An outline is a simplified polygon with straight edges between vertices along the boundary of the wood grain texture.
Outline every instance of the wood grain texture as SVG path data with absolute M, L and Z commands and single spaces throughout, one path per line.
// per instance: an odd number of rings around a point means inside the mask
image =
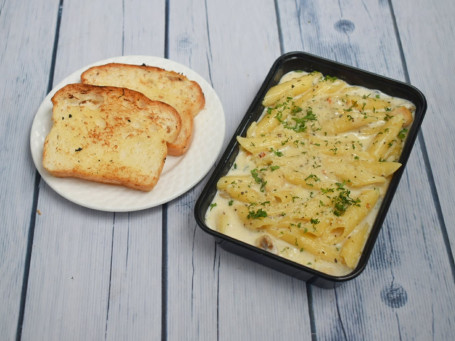
M 123 2 L 120 0 L 111 1 L 108 6 L 103 0 L 88 1 L 86 0 L 80 1 L 64 1 L 62 11 L 54 79 L 54 86 L 70 74 L 88 64 L 104 59 L 122 55 L 123 49 Z
M 194 220 L 192 211 L 200 185 L 179 198 L 168 205 L 167 218 L 167 252 L 165 261 L 167 272 L 165 317 L 166 333 L 170 340 L 189 339 L 217 339 L 217 290 L 218 276 L 216 246 L 213 241 L 198 228 Z M 190 67 L 212 84 L 212 55 L 209 25 L 206 4 L 202 1 L 188 1 L 184 4 L 171 1 L 169 5 L 169 19 L 168 46 L 167 57 Z
M 106 340 L 143 340 L 158 339 L 161 334 L 161 259 L 162 253 L 161 249 L 162 231 L 161 226 L 162 220 L 161 207 L 134 213 L 115 214 L 115 221 L 113 247 L 111 264 L 109 309 L 107 319 Z
M 353 340 L 402 338 L 406 339 L 435 338 L 445 339 L 453 332 L 454 317 L 447 313 L 454 302 L 453 264 L 447 254 L 435 203 L 429 183 L 430 170 L 426 168 L 421 144 L 417 143 L 414 149 L 368 266 L 359 278 L 331 291 L 311 288 L 316 332 L 317 337 L 323 339 L 342 339 Z M 329 4 L 304 2 L 300 7 L 288 2 L 280 3 L 281 24 L 284 48 L 296 49 L 299 45 L 308 52 L 398 79 L 405 80 L 406 69 L 400 55 L 399 44 L 393 28 L 394 22 L 387 2 L 363 2 L 361 6 L 355 6 L 354 2 L 342 2 L 333 1 Z M 293 12 L 298 15 L 291 20 Z M 417 331 L 415 325 L 423 326 Z M 422 291 L 427 295 L 422 297 Z
M 161 334 L 161 251 L 162 212 L 160 207 L 140 212 L 117 214 L 97 212 L 77 206 L 61 198 L 46 185 L 42 183 L 38 205 L 42 213 L 37 222 L 23 330 L 23 339 L 34 339 L 37 334 L 44 340 L 58 340 L 105 339 L 114 340 L 159 338 Z M 163 55 L 165 24 L 164 3 L 118 2 L 109 4 L 109 14 L 102 21 L 98 15 L 105 12 L 105 1 L 66 1 L 63 6 L 55 73 L 56 82 L 85 65 L 100 59 L 127 54 Z M 137 17 L 143 18 L 148 12 L 148 20 L 146 26 L 137 21 Z M 44 306 L 47 314 L 40 314 Z
M 29 141 L 29 132 L 35 112 L 46 92 L 52 56 L 52 50 L 58 1 L 35 2 L 21 1 L 1 1 L 0 6 L 0 127 L 0 215 L 1 219 L 0 238 L 0 334 L 2 339 L 10 340 L 15 338 L 20 314 L 24 274 L 27 267 L 27 247 L 30 229 L 33 228 L 35 178 L 36 174 L 30 154 Z
M 363 274 L 355 280 L 335 289 L 333 294 L 329 295 L 333 301 L 329 303 L 326 291 L 314 290 L 315 317 L 318 335 L 324 338 L 331 338 L 342 334 L 344 339 L 362 340 L 367 339 L 450 339 L 454 324 L 454 316 L 449 312 L 454 303 L 453 293 L 454 289 L 452 269 L 443 245 L 442 235 L 438 231 L 438 218 L 434 209 L 429 209 L 425 204 L 432 200 L 430 191 L 412 185 L 414 180 L 425 182 L 420 169 L 425 166 L 418 144 L 410 160 L 407 173 L 402 180 L 374 249 L 369 263 Z M 334 324 L 328 327 L 322 320 L 330 315 Z M 359 322 L 352 323 L 354 318 Z
M 453 209 L 455 202 L 454 196 L 455 186 L 453 179 L 453 171 L 455 167 L 455 122 L 453 117 L 455 82 L 451 76 L 453 65 L 453 55 L 455 55 L 455 47 L 452 42 L 455 31 L 455 25 L 453 18 L 455 11 L 455 3 L 436 2 L 420 0 L 412 3 L 396 1 L 392 1 L 394 11 L 409 74 L 410 81 L 423 91 L 429 104 L 427 115 L 422 127 L 426 150 L 433 176 L 430 180 L 435 183 L 438 200 L 441 207 L 442 217 L 453 249 L 455 245 L 455 213 Z
M 162 314 L 162 292 L 161 288 L 162 280 L 162 207 L 157 207 L 152 209 L 131 213 L 115 215 L 116 224 L 113 247 L 112 266 L 108 321 L 106 336 L 107 340 L 144 340 L 157 339 L 161 336 Z M 135 0 L 123 2 L 123 20 L 122 55 L 147 55 L 164 57 L 165 27 L 165 1 L 146 2 Z
M 310 331 L 305 284 L 282 275 L 224 251 L 208 236 L 197 227 L 192 212 L 195 201 L 201 190 L 199 186 L 168 205 L 168 238 L 167 334 L 170 340 L 192 339 L 203 340 L 219 339 L 224 340 L 287 339 L 302 340 L 302 334 L 296 332 L 296 326 Z M 276 15 L 273 3 L 263 3 L 259 12 L 257 5 L 250 2 L 238 1 L 231 2 L 217 1 L 213 2 L 189 1 L 186 6 L 178 7 L 171 2 L 170 15 L 169 58 L 183 62 L 199 72 L 210 81 L 223 102 L 227 122 L 225 145 L 244 115 L 273 62 L 279 54 L 279 44 L 276 26 Z M 204 37 L 209 38 L 209 44 L 204 44 Z M 306 334 L 303 339 L 309 339 L 311 334 Z M 187 12 L 192 12 L 192 17 L 188 17 Z M 275 324 L 280 320 L 280 328 Z
M 47 340 L 352 340 L 451 340 L 455 334 L 455 268 L 452 248 L 455 241 L 453 198 L 455 183 L 451 177 L 455 164 L 452 110 L 455 81 L 451 78 L 455 5 L 449 1 L 412 0 L 314 1 L 130 0 L 52 0 L 0 0 L 0 212 L 2 220 L 0 231 L 0 340 Z M 225 146 L 243 117 L 272 64 L 281 53 L 302 50 L 414 84 L 426 94 L 429 107 L 422 129 L 366 269 L 359 277 L 333 290 L 320 289 L 227 252 L 196 225 L 192 210 L 207 178 L 186 193 L 162 207 L 128 213 L 106 213 L 83 208 L 63 199 L 43 182 L 35 185 L 35 169 L 29 153 L 29 132 L 34 115 L 48 88 L 79 68 L 101 59 L 122 55 L 149 55 L 167 57 L 192 68 L 214 86 L 224 106 L 226 117 Z
M 40 340 L 76 340 L 93 338 L 97 339 L 104 338 L 109 300 L 109 293 L 112 247 L 114 235 L 114 218 L 111 214 L 88 210 L 62 199 L 46 185 L 42 185 L 38 207 L 42 215 L 37 218 L 27 297 L 22 336 L 23 340 L 34 340 L 38 334 Z

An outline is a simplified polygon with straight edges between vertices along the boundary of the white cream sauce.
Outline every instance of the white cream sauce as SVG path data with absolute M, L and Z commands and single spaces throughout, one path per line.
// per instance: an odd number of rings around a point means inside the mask
M 322 259 L 307 251 L 290 244 L 280 239 L 270 236 L 266 239 L 262 239 L 266 233 L 261 231 L 254 231 L 245 227 L 243 223 L 235 211 L 232 198 L 223 191 L 218 191 L 212 202 L 212 204 L 206 214 L 206 224 L 211 228 L 219 231 L 231 237 L 258 247 L 269 247 L 268 251 L 300 264 L 334 276 L 346 275 L 353 270 L 340 262 L 333 262 Z M 251 171 L 258 167 L 252 160 L 251 155 L 241 148 L 233 166 L 229 171 L 227 175 L 242 175 L 251 176 Z M 412 104 L 405 100 L 391 97 L 381 92 L 360 87 L 351 87 L 351 93 L 361 96 L 377 96 L 390 102 L 392 106 L 405 106 L 412 109 Z M 337 135 L 337 139 L 351 140 L 367 146 L 374 138 L 356 130 Z M 382 184 L 375 184 L 371 186 L 380 190 L 380 198 L 373 209 L 359 226 L 366 222 L 372 227 L 389 182 Z M 319 123 L 334 117 L 330 113 L 326 102 L 314 102 L 312 109 L 318 118 Z M 281 83 L 303 75 L 301 72 L 292 72 L 283 76 Z M 323 169 L 315 169 L 315 174 L 322 180 L 328 179 Z M 300 188 L 301 196 L 312 197 L 312 190 Z M 356 197 L 361 191 L 350 187 L 352 197 Z M 297 190 L 295 185 L 285 183 L 284 188 L 291 188 Z M 371 128 L 385 123 L 379 122 L 370 124 Z M 286 154 L 286 146 L 279 150 Z M 228 223 L 220 227 L 220 220 Z M 258 191 L 260 185 L 255 185 Z

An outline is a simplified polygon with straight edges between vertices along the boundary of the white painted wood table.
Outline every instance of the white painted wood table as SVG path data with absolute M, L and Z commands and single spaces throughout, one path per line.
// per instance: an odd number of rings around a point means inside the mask
M 454 62 L 455 2 L 423 0 L 307 1 L 194 0 L 128 1 L 86 0 L 1 0 L 0 5 L 0 218 L 0 340 L 397 340 L 453 340 L 455 333 L 455 270 L 453 252 L 455 248 L 455 185 Z M 213 86 L 223 103 L 226 119 L 224 147 L 242 118 L 274 60 L 285 52 L 301 50 L 414 84 L 425 93 L 429 106 L 421 131 L 367 267 L 359 277 L 335 289 L 321 289 L 226 252 L 196 225 L 192 210 L 206 180 L 172 201 L 154 208 L 128 213 L 110 213 L 83 208 L 59 196 L 39 176 L 32 161 L 29 145 L 31 124 L 41 102 L 54 85 L 79 68 L 102 59 L 124 55 L 148 55 L 168 58 L 189 67 L 201 75 Z

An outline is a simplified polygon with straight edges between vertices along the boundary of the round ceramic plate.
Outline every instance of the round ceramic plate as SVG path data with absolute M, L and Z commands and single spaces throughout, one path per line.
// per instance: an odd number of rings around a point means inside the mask
M 101 61 L 87 66 L 75 72 L 66 78 L 49 93 L 40 106 L 33 121 L 30 140 L 32 156 L 36 167 L 44 181 L 60 195 L 77 204 L 90 208 L 105 211 L 118 212 L 135 211 L 153 207 L 168 202 L 189 190 L 205 176 L 214 164 L 221 150 L 225 132 L 225 119 L 222 105 L 214 89 L 198 74 L 185 66 L 167 59 L 149 56 L 122 56 Z M 42 166 L 42 157 L 44 141 L 52 126 L 52 104 L 51 99 L 57 90 L 70 83 L 78 83 L 82 72 L 92 66 L 104 64 L 114 62 L 133 64 L 145 64 L 184 74 L 188 78 L 197 82 L 201 87 L 204 93 L 206 102 L 204 109 L 194 118 L 194 131 L 192 144 L 185 155 L 178 157 L 168 156 L 158 183 L 152 191 L 144 192 L 113 185 L 109 185 L 70 178 L 58 178 L 49 174 Z

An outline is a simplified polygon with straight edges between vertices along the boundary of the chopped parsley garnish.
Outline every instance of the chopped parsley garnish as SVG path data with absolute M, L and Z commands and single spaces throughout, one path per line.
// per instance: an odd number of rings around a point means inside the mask
M 210 204 L 210 211 L 215 207 L 217 206 L 217 203 L 214 203 Z
M 406 137 L 408 130 L 409 129 L 404 128 L 398 133 L 398 137 L 402 140 L 404 140 Z
M 256 182 L 256 183 L 260 183 L 262 181 L 261 177 L 260 179 L 258 175 L 258 171 L 257 169 L 253 169 L 252 171 L 251 169 L 251 173 Z
M 291 114 L 295 115 L 296 114 L 304 110 L 302 108 L 297 106 L 293 106 L 291 110 Z
M 305 178 L 306 183 L 309 180 L 314 180 L 312 181 L 316 182 L 320 181 L 320 179 L 317 175 L 313 174 L 310 174 L 309 176 Z
M 325 77 L 324 75 L 324 79 L 325 81 L 329 81 L 333 82 L 337 80 L 337 77 L 328 75 L 327 75 Z
M 386 114 L 384 118 L 385 122 L 386 121 L 390 120 L 393 116 L 392 116 L 388 114 Z
M 250 219 L 257 219 L 267 217 L 267 212 L 263 210 L 261 208 L 256 211 L 249 211 L 247 218 Z
M 307 107 L 305 116 L 301 117 L 296 115 L 304 110 L 300 107 L 294 106 L 291 109 L 291 116 L 292 114 L 291 120 L 294 121 L 293 123 L 283 120 L 281 112 L 277 113 L 275 117 L 286 129 L 294 130 L 297 133 L 306 131 L 306 126 L 307 122 L 317 120 L 316 116 L 313 112 L 311 107 Z
M 334 192 L 334 189 L 332 188 L 321 188 L 321 192 L 324 194 L 326 194 L 330 192 Z
M 307 113 L 308 114 L 301 118 L 292 117 L 292 120 L 296 121 L 294 126 L 286 126 L 286 128 L 293 130 L 296 132 L 304 132 L 306 129 L 306 124 L 308 121 L 312 121 L 316 120 L 316 116 L 312 113 L 311 109 L 307 109 Z
M 251 174 L 254 179 L 256 183 L 260 184 L 260 191 L 263 192 L 264 192 L 265 186 L 267 183 L 267 181 L 266 181 L 260 177 L 258 173 L 258 169 L 253 169 L 252 171 L 251 169 Z
M 334 205 L 334 209 L 333 213 L 337 216 L 339 216 L 343 215 L 350 206 L 359 206 L 360 200 L 361 199 L 354 199 L 350 197 L 350 190 L 344 188 L 344 183 L 336 183 L 337 187 L 338 195 L 334 197 L 332 197 L 332 202 Z
M 278 150 L 274 150 L 272 147 L 270 151 L 274 153 L 276 156 L 281 157 L 283 156 L 283 153 L 282 152 Z

